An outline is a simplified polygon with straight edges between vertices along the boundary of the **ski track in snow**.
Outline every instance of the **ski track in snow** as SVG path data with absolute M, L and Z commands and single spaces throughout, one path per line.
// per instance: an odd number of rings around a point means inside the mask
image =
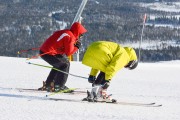
M 180 60 L 173 61 L 152 63 L 140 63 L 136 70 L 131 71 L 124 69 L 118 72 L 114 78 L 113 78 L 108 92 L 113 94 L 112 97 L 116 99 L 120 102 L 133 102 L 148 103 L 155 102 L 164 106 L 160 107 L 148 107 L 125 105 L 121 105 L 98 103 L 87 103 L 64 101 L 60 101 L 44 100 L 46 99 L 45 95 L 50 94 L 45 92 L 24 92 L 8 88 L 36 88 L 41 87 L 43 79 L 45 80 L 50 70 L 50 69 L 31 65 L 27 64 L 25 58 L 0 57 L 0 64 L 1 68 L 0 71 L 1 75 L 0 80 L 0 116 L 1 120 L 58 120 L 91 120 L 95 119 L 100 120 L 179 120 L 180 118 L 180 101 L 180 79 L 179 75 L 180 67 Z M 83 65 L 79 62 L 71 62 L 71 66 L 70 71 L 71 73 L 87 77 L 91 68 Z M 86 79 L 78 78 L 69 75 L 67 85 L 69 87 L 85 88 L 89 88 L 92 86 L 88 83 Z M 79 100 L 87 96 L 84 94 L 69 95 L 65 94 L 60 94 L 51 96 L 49 97 L 53 98 L 57 98 Z M 40 59 L 30 60 L 33 62 L 48 65 L 47 63 Z M 84 89 L 85 92 L 88 89 Z

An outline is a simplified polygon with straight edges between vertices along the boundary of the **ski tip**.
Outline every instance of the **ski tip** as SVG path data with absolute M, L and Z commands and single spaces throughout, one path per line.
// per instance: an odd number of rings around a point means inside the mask
M 82 101 L 88 101 L 88 99 L 87 98 L 83 98 Z
M 148 104 L 152 107 L 161 107 L 162 105 L 163 104 L 158 104 L 154 102 L 155 103 Z
M 149 105 L 153 105 L 159 107 L 164 106 L 162 104 L 158 104 L 154 102 Z
M 162 105 L 163 104 L 159 104 L 158 106 L 157 104 L 157 107 L 161 107 Z
M 117 100 L 116 99 L 112 99 L 112 103 L 117 103 Z
M 31 62 L 26 62 L 27 64 L 31 64 Z

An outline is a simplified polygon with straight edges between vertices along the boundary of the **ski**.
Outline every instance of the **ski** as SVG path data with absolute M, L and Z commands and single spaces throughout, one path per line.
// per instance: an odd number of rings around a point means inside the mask
M 81 100 L 84 101 L 92 103 L 101 103 L 116 104 L 125 105 L 138 106 L 142 106 L 146 107 L 144 106 L 149 107 L 159 107 L 163 105 L 161 104 L 156 104 L 155 102 L 149 103 L 134 102 L 119 102 L 115 99 L 108 100 L 104 100 L 90 99 L 88 97 Z
M 64 90 L 57 92 L 49 92 L 36 89 L 28 89 L 19 88 L 15 89 L 18 90 L 20 92 L 38 92 L 42 93 L 40 92 L 44 93 L 48 93 L 44 96 L 48 97 L 51 96 L 58 94 L 65 94 L 69 95 L 82 94 L 86 94 L 86 91 L 80 90 L 82 88 L 70 88 L 66 90 Z
M 150 107 L 161 107 L 162 105 L 163 104 L 149 103 L 140 103 L 126 102 L 108 102 L 98 101 L 94 102 L 97 103 L 102 103 L 113 104 L 126 105 L 133 106 L 137 106 Z
M 45 91 L 40 90 L 36 89 L 26 88 L 13 88 L 19 91 L 20 92 L 27 92 L 25 91 L 34 92 L 47 92 Z
M 46 95 L 46 97 L 47 97 L 58 94 L 65 93 L 72 93 L 77 89 L 79 88 L 67 88 L 69 89 L 62 90 L 58 92 L 53 92 L 51 93 Z
M 17 90 L 22 91 L 20 90 L 29 91 L 40 91 L 38 89 L 28 88 L 10 88 L 0 87 L 0 90 Z
M 163 105 L 161 104 L 156 104 L 155 102 L 149 103 L 140 103 L 126 102 L 116 102 L 112 104 L 114 104 L 128 105 L 134 106 L 138 106 L 151 107 L 161 107 Z M 111 103 L 110 101 L 109 103 Z
M 48 98 L 45 100 L 59 101 L 74 102 L 84 103 L 93 104 L 99 104 L 97 103 L 102 104 L 108 104 L 121 105 L 134 106 L 149 107 L 160 107 L 163 105 L 161 104 L 156 104 L 155 102 L 151 103 L 141 103 L 127 102 L 106 102 L 102 101 L 104 102 L 101 101 L 91 102 L 80 100 L 70 99 L 56 98 Z
M 52 92 L 48 92 L 44 90 L 45 91 L 31 88 L 8 88 L 0 87 L 0 91 L 1 89 L 4 90 L 16 90 L 20 92 L 33 92 L 44 93 L 48 93 L 56 95 L 54 94 L 61 94 L 59 93 L 64 94 L 62 93 L 67 94 L 86 94 L 86 90 L 85 92 L 84 89 L 85 88 L 71 88 L 69 90 L 74 90 L 72 92 L 68 92 L 68 90 L 58 92 L 56 93 Z M 83 89 L 82 91 L 81 89 L 82 89 Z M 49 96 L 48 94 L 47 96 Z

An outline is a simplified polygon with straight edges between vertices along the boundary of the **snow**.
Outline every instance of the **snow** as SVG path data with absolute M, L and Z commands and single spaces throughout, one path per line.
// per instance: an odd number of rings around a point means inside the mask
M 164 2 L 155 2 L 153 3 L 141 3 L 139 4 L 143 7 L 149 8 L 155 10 L 161 11 L 172 12 L 180 12 L 180 2 L 168 2 L 170 3 Z
M 137 69 L 131 71 L 124 69 L 118 72 L 111 82 L 111 85 L 108 92 L 113 94 L 112 97 L 117 99 L 121 102 L 145 102 L 143 103 L 155 102 L 164 106 L 160 107 L 144 107 L 140 106 L 120 105 L 93 103 L 70 102 L 66 101 L 57 101 L 43 100 L 48 93 L 44 92 L 21 92 L 17 90 L 8 88 L 37 88 L 42 86 L 42 81 L 45 80 L 50 70 L 50 69 L 32 65 L 26 63 L 26 58 L 0 57 L 0 64 L 1 68 L 0 71 L 1 75 L 0 80 L 0 116 L 1 120 L 22 120 L 20 119 L 29 120 L 53 120 L 57 119 L 64 120 L 91 120 L 95 119 L 100 120 L 179 120 L 180 118 L 180 86 L 180 79 L 179 75 L 180 67 L 180 60 L 173 61 L 150 63 L 140 63 Z M 84 91 L 91 88 L 91 85 L 85 79 L 69 76 L 67 84 L 68 87 L 75 87 L 82 88 Z M 89 67 L 83 65 L 79 62 L 71 62 L 70 72 L 74 74 L 83 76 L 88 77 L 90 69 Z M 48 97 L 55 98 L 64 98 L 69 99 L 80 100 L 87 96 L 84 94 L 69 95 L 67 94 L 59 94 L 57 95 L 53 95 Z M 49 65 L 41 59 L 36 59 L 31 61 L 31 62 L 45 65 Z
M 154 41 L 142 40 L 141 47 L 142 49 L 153 50 L 162 49 L 170 47 L 168 46 L 176 47 L 180 47 L 180 44 L 178 40 L 165 41 L 159 40 Z M 132 42 L 130 43 L 131 42 L 127 42 L 121 45 L 125 46 L 132 46 L 134 48 L 139 48 L 140 41 L 136 41 L 138 42 L 133 42 L 133 45 Z
M 56 20 L 56 21 L 59 25 L 60 30 L 61 29 L 65 29 L 66 28 L 68 23 L 64 21 Z M 61 14 L 62 12 L 62 14 L 66 13 L 62 10 L 58 10 L 60 11 L 53 11 L 48 14 L 49 17 L 52 17 L 53 14 Z
M 162 11 L 170 13 L 172 13 L 174 14 L 166 15 L 165 16 L 171 18 L 169 17 L 174 17 L 178 19 L 179 19 L 179 13 L 177 12 L 180 12 L 180 2 L 153 2 L 151 3 L 138 3 L 139 6 L 147 8 L 158 11 Z M 171 24 L 162 24 L 164 23 L 160 24 L 162 23 L 159 24 L 155 23 L 157 24 L 151 23 L 146 23 L 146 25 L 148 25 L 156 27 L 164 27 L 175 28 L 179 29 L 180 27 L 180 25 L 176 24 L 177 23 Z M 159 15 L 155 14 L 149 14 L 148 16 L 150 20 L 152 20 L 158 17 L 163 17 L 164 15 L 163 14 Z

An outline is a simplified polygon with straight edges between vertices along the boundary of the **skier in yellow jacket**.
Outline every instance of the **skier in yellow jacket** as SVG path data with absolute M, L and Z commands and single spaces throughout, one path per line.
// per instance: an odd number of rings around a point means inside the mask
M 134 49 L 130 47 L 123 47 L 119 44 L 113 42 L 103 41 L 99 41 L 97 42 L 93 42 L 87 49 L 84 55 L 82 62 L 82 64 L 86 65 L 92 68 L 89 76 L 88 81 L 94 85 L 102 85 L 103 90 L 104 89 L 106 89 L 109 87 L 110 83 L 110 82 L 113 77 L 117 72 L 118 71 L 123 68 L 128 68 L 131 70 L 136 68 L 138 64 L 138 62 L 136 54 Z M 97 76 L 98 73 L 99 71 L 99 75 Z M 97 77 L 97 79 L 96 80 L 96 75 Z

